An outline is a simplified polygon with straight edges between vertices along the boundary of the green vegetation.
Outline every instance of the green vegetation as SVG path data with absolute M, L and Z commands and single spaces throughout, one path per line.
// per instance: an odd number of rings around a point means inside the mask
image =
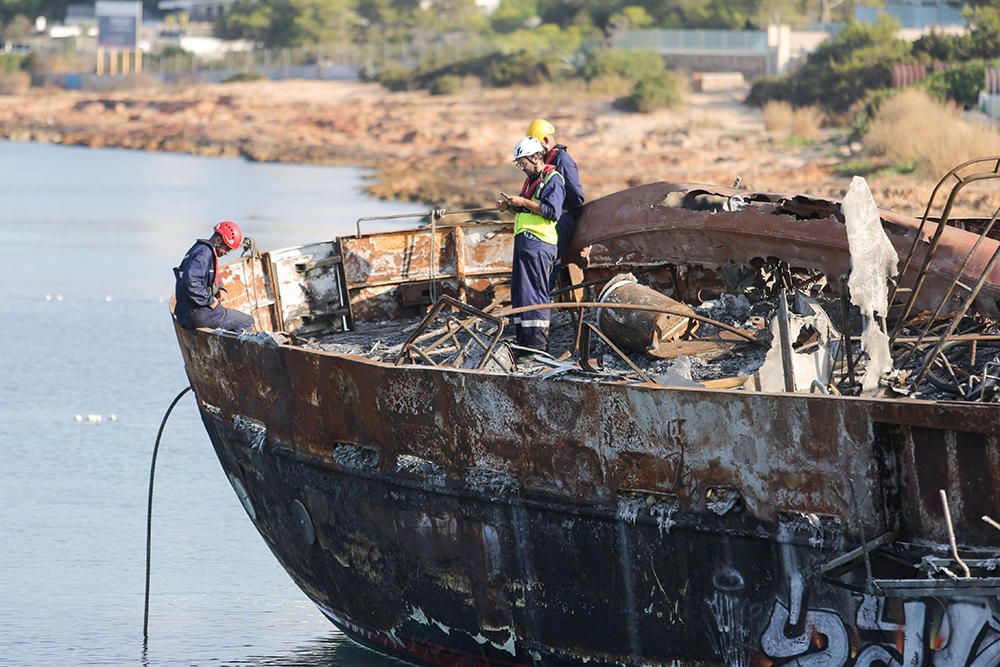
M 674 107 L 681 102 L 681 85 L 676 74 L 665 69 L 657 73 L 645 75 L 636 82 L 632 93 L 621 101 L 621 106 L 628 110 L 642 113 L 646 113 L 661 109 Z
M 428 88 L 431 95 L 450 95 L 459 92 L 462 86 L 462 80 L 458 76 L 450 75 L 442 75 L 432 80 Z
M 657 76 L 664 71 L 664 62 L 658 54 L 650 51 L 626 51 L 601 49 L 591 51 L 587 56 L 581 74 L 587 81 L 609 76 L 615 76 L 636 81 Z
M 862 158 L 846 161 L 834 168 L 834 172 L 837 176 L 844 177 L 860 176 L 867 178 L 878 178 L 887 176 L 911 174 L 916 171 L 918 165 L 916 159 L 905 160 L 898 163 L 887 164 L 869 159 Z
M 30 58 L 20 54 L 0 54 L 0 73 L 8 74 L 22 70 L 28 69 Z
M 534 50 L 529 41 L 549 46 L 562 39 L 578 40 L 580 36 L 603 38 L 617 31 L 638 28 L 704 28 L 737 29 L 760 28 L 778 17 L 787 24 L 821 19 L 829 7 L 836 5 L 842 19 L 848 15 L 848 4 L 831 0 L 502 0 L 493 14 L 487 15 L 471 0 L 434 0 L 430 3 L 411 0 L 237 0 L 228 13 L 219 20 L 216 30 L 220 36 L 247 38 L 267 47 L 289 47 L 337 38 L 369 42 L 383 40 L 396 44 L 455 33 L 504 38 L 503 51 Z M 4 2 L 43 2 L 47 0 L 0 0 Z
M 933 95 L 942 100 L 953 101 L 968 109 L 976 107 L 979 93 L 983 86 L 985 70 L 987 66 L 995 67 L 998 63 L 979 60 L 975 60 L 957 64 L 953 68 L 931 74 L 922 84 Z
M 864 136 L 868 131 L 883 102 L 891 97 L 895 91 L 891 89 L 879 89 L 868 93 L 863 101 L 858 105 L 857 110 L 851 121 L 851 136 L 856 138 Z
M 19 94 L 27 90 L 31 84 L 31 76 L 26 70 L 30 68 L 33 58 L 32 56 L 23 56 L 19 54 L 0 54 L 0 95 Z
M 229 39 L 247 39 L 268 47 L 287 47 L 333 40 L 342 41 L 345 35 L 344 26 L 357 25 L 359 20 L 356 4 L 353 0 L 236 0 L 228 12 L 219 19 L 216 25 L 216 35 Z
M 677 74 L 668 70 L 660 56 L 649 51 L 615 51 L 592 46 L 580 50 L 575 40 L 564 40 L 547 46 L 506 52 L 499 49 L 488 54 L 450 63 L 443 66 L 408 69 L 397 63 L 387 63 L 367 74 L 366 78 L 377 81 L 391 91 L 426 89 L 433 94 L 454 94 L 468 81 L 482 86 L 505 87 L 517 85 L 537 85 L 549 82 L 577 79 L 586 82 L 588 90 L 606 94 L 626 94 L 618 102 L 618 107 L 644 113 L 663 108 L 673 107 L 681 101 L 685 87 Z
M 877 24 L 867 25 L 849 22 L 842 32 L 810 54 L 802 67 L 791 75 L 780 78 L 763 78 L 755 82 L 747 99 L 748 104 L 762 106 L 769 101 L 785 101 L 796 107 L 818 105 L 835 117 L 854 113 L 853 127 L 858 134 L 864 134 L 881 103 L 890 93 L 893 67 L 899 64 L 924 64 L 937 70 L 919 84 L 940 99 L 954 102 L 968 108 L 975 106 L 983 80 L 984 69 L 1000 63 L 1000 3 L 994 0 L 991 6 L 980 6 L 964 11 L 971 30 L 963 35 L 929 34 L 912 43 L 894 37 L 899 26 L 883 16 Z
M 523 50 L 508 54 L 503 54 L 490 62 L 486 81 L 495 87 L 507 87 L 517 84 L 536 85 L 557 78 L 557 71 L 547 60 L 528 50 Z
M 249 82 L 261 80 L 265 78 L 264 75 L 257 72 L 249 71 L 245 71 L 236 73 L 224 79 L 221 83 L 228 83 Z
M 869 91 L 891 86 L 893 65 L 910 60 L 910 43 L 894 38 L 899 25 L 883 16 L 877 24 L 862 24 L 852 21 L 833 39 L 826 42 L 809 55 L 803 66 L 791 75 L 780 79 L 766 78 L 755 83 L 748 98 L 748 103 L 761 105 L 770 100 L 790 102 L 795 107 L 817 105 L 834 114 L 843 114 L 864 98 Z
M 387 63 L 367 75 L 368 79 L 377 81 L 389 90 L 394 91 L 425 89 L 430 90 L 437 81 L 445 77 L 452 77 L 458 85 L 463 78 L 478 79 L 483 86 L 506 87 L 513 85 L 535 85 L 556 79 L 559 75 L 559 62 L 552 63 L 534 53 L 522 50 L 511 53 L 492 52 L 486 55 L 458 61 L 439 67 L 431 66 L 409 69 L 398 63 Z

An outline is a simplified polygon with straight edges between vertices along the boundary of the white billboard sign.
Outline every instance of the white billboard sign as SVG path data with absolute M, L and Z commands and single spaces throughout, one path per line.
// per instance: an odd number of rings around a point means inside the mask
M 138 31 L 142 18 L 142 2 L 111 0 L 98 0 L 95 4 L 95 11 L 98 27 L 98 46 L 107 48 L 130 49 L 135 49 L 138 42 Z

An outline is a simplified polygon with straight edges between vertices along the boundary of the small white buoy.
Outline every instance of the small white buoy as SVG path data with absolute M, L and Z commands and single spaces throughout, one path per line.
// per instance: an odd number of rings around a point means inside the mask
M 109 415 L 109 421 L 114 422 L 118 421 L 116 420 L 118 419 L 116 414 L 113 414 Z
M 110 295 L 106 295 L 105 298 L 105 302 L 110 302 L 112 301 L 112 297 Z
M 63 295 L 61 294 L 57 294 L 56 297 L 56 301 L 60 301 L 59 302 L 63 301 Z
M 82 422 L 83 418 L 82 415 L 78 414 L 77 413 L 74 417 L 74 421 L 77 422 Z
M 45 296 L 45 300 L 47 301 L 51 301 L 53 297 L 52 296 L 51 294 L 47 293 Z
M 101 415 L 97 414 L 88 414 L 87 417 L 88 422 L 93 423 L 101 423 L 103 419 Z

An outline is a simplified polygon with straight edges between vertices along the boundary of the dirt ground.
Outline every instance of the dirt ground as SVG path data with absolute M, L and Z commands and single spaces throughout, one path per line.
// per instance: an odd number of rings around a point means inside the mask
M 834 171 L 853 156 L 843 131 L 827 130 L 820 141 L 805 145 L 765 131 L 761 112 L 741 104 L 746 90 L 689 94 L 682 108 L 644 115 L 616 111 L 612 98 L 589 95 L 575 84 L 537 88 L 467 90 L 453 96 L 432 96 L 423 92 L 389 93 L 375 83 L 288 81 L 240 83 L 102 93 L 38 90 L 19 96 L 0 96 L 0 136 L 16 140 L 182 152 L 270 161 L 361 165 L 377 169 L 368 191 L 383 198 L 420 201 L 437 206 L 491 206 L 499 190 L 515 191 L 522 179 L 511 163 L 511 149 L 533 117 L 546 117 L 556 125 L 558 136 L 578 162 L 588 201 L 629 186 L 661 180 L 729 185 L 739 176 L 750 189 L 842 197 L 850 179 Z M 920 215 L 934 183 L 914 176 L 893 175 L 869 180 L 879 206 Z

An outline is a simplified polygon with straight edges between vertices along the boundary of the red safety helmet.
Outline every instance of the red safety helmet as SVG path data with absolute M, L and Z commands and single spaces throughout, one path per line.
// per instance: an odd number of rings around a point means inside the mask
M 243 235 L 239 227 L 235 222 L 229 221 L 221 221 L 214 227 L 214 231 L 220 235 L 226 245 L 232 250 L 239 248 L 243 239 Z

